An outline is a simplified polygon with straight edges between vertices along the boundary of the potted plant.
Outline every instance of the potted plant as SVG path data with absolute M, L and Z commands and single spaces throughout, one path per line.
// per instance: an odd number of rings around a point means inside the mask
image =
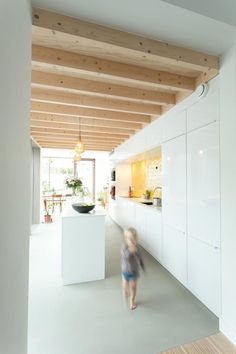
M 65 183 L 67 188 L 73 189 L 72 190 L 72 195 L 75 195 L 80 192 L 83 192 L 83 184 L 81 180 L 82 179 L 76 178 L 70 178 L 66 179 Z
M 149 200 L 151 196 L 151 190 L 146 189 L 143 195 L 144 199 L 145 199 Z
M 104 196 L 103 191 L 101 191 L 97 193 L 96 199 L 98 204 L 103 206 L 104 202 L 103 203 L 104 199 Z
M 44 215 L 44 219 L 45 223 L 51 223 L 52 221 L 52 216 L 50 212 L 50 211 L 52 208 L 52 204 L 45 203 L 45 210 L 46 214 Z

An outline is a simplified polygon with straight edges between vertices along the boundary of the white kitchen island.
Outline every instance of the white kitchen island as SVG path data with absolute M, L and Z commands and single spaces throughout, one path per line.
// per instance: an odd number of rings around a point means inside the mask
M 62 259 L 62 273 L 63 285 L 67 285 L 72 284 L 97 280 L 104 279 L 105 277 L 105 210 L 102 208 L 95 208 L 92 212 L 83 214 L 77 212 L 69 205 L 62 216 L 62 247 L 61 251 Z

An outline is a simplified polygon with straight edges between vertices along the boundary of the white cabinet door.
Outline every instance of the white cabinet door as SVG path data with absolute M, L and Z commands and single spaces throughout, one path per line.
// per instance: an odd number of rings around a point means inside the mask
M 155 148 L 160 145 L 161 145 L 163 139 L 162 134 L 163 119 L 162 118 L 158 118 L 151 123 L 146 126 L 143 130 L 143 131 L 145 135 L 146 142 L 145 146 L 145 150 L 149 150 L 150 149 Z
M 220 315 L 220 250 L 217 248 L 208 245 L 198 240 L 188 237 L 188 286 L 191 291 L 212 311 L 218 316 Z
M 135 204 L 135 219 L 136 231 L 137 229 L 140 244 L 145 248 L 146 248 L 146 207 L 138 204 Z
M 121 198 L 117 197 L 115 201 L 115 211 L 113 211 L 114 219 L 119 226 L 123 227 L 123 222 L 122 207 L 122 203 Z
M 161 213 L 155 210 L 149 209 L 147 212 L 146 236 L 146 241 L 148 249 L 148 250 L 157 260 L 161 261 L 162 257 L 162 217 Z
M 181 231 L 186 231 L 186 136 L 180 136 L 162 145 L 162 164 L 163 178 L 162 201 L 162 205 L 163 223 L 173 227 Z
M 181 282 L 186 286 L 187 276 L 187 264 L 186 259 L 187 261 L 186 246 L 186 234 L 171 227 L 167 225 L 163 225 L 163 238 L 162 236 L 163 244 L 163 253 L 162 258 L 164 266 Z
M 214 123 L 196 130 L 187 135 L 187 170 L 188 220 L 188 235 L 194 237 L 214 246 L 220 247 L 220 207 L 219 172 L 219 128 L 218 123 Z
M 123 223 L 122 227 L 125 229 L 129 227 L 134 227 L 135 229 L 135 207 L 134 203 L 128 200 L 124 199 L 123 201 L 122 199 L 122 207 Z
M 186 111 L 183 111 L 183 112 L 175 114 L 174 113 L 170 114 L 163 119 L 163 141 L 166 141 L 174 138 L 184 134 L 186 133 Z
M 219 94 L 217 90 L 212 93 L 208 95 L 204 98 L 200 100 L 187 110 L 187 130 L 190 131 L 197 128 L 204 126 L 212 122 L 219 120 Z

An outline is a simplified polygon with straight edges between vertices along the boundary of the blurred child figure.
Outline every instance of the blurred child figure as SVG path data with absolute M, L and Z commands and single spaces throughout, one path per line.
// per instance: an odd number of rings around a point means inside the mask
M 138 244 L 138 238 L 136 230 L 131 227 L 124 231 L 124 242 L 121 249 L 121 262 L 122 278 L 123 292 L 123 296 L 127 298 L 130 291 L 130 309 L 132 310 L 136 309 L 137 306 L 135 301 L 136 297 L 137 286 L 137 282 L 139 275 L 139 270 L 140 266 L 144 271 L 144 264 L 141 255 L 140 248 Z

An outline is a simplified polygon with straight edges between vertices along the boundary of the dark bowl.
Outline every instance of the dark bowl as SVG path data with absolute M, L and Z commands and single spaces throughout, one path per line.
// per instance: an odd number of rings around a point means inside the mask
M 92 205 L 85 205 L 82 203 L 74 203 L 76 204 L 72 204 L 73 209 L 80 213 L 87 213 L 94 209 L 95 205 L 94 204 Z

